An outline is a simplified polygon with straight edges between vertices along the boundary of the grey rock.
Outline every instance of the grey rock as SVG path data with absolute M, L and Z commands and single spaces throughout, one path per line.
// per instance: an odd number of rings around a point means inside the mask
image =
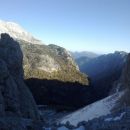
M 126 89 L 130 89 L 130 54 L 127 55 L 129 56 L 127 56 L 125 64 L 124 64 L 122 72 L 120 78 L 116 81 L 115 82 L 113 85 L 113 89 L 112 87 L 110 94 L 114 93 L 118 91 L 120 91 Z
M 70 64 L 70 65 L 74 66 L 77 71 L 79 71 L 79 67 L 78 66 L 72 57 L 71 53 L 65 49 L 56 45 L 52 44 L 51 45 L 50 43 L 49 48 L 53 49 L 51 50 L 53 51 L 57 54 L 56 55 L 61 57 L 64 58 L 65 62 Z
M 39 116 L 37 108 L 34 100 L 31 93 L 30 92 L 24 82 L 23 75 L 22 61 L 23 57 L 22 52 L 18 43 L 19 42 L 14 41 L 8 34 L 1 34 L 0 45 L 0 116 L 4 116 L 6 117 L 10 116 L 15 117 L 21 117 L 28 118 L 32 119 L 39 120 Z
M 25 79 L 33 78 L 44 79 L 54 79 L 62 81 L 77 82 L 88 85 L 89 83 L 88 78 L 85 74 L 81 73 L 80 72 L 78 67 L 74 60 L 70 54 L 67 50 L 61 47 L 54 45 L 41 45 L 29 43 L 22 40 L 19 40 L 20 45 L 23 53 L 23 64 Z
M 0 20 L 0 34 L 2 33 L 6 33 L 8 34 L 17 41 L 19 42 L 22 49 L 22 51 L 24 55 L 23 57 L 24 57 L 23 65 L 25 73 L 25 78 L 31 78 L 50 79 L 55 79 L 63 81 L 78 82 L 89 85 L 88 84 L 89 82 L 87 76 L 81 73 L 80 72 L 78 67 L 71 56 L 70 53 L 63 48 L 55 45 L 46 45 L 41 41 L 34 37 L 29 33 L 25 30 L 19 25 L 17 23 Z M 10 41 L 12 39 L 9 39 L 5 36 L 5 39 L 3 35 L 3 45 L 4 47 L 4 43 L 8 44 L 8 40 Z M 11 57 L 12 54 L 13 48 L 11 52 L 11 50 L 9 50 L 10 55 L 7 55 Z M 8 53 L 8 49 L 4 49 L 5 54 L 6 53 Z M 9 63 L 13 64 L 12 63 L 10 58 Z M 22 53 L 18 52 L 19 55 L 22 55 L 20 54 Z M 15 56 L 13 59 L 17 59 Z M 12 74 L 15 74 L 13 71 Z M 18 45 L 13 45 L 16 46 Z M 17 54 L 17 49 L 16 52 Z
M 122 74 L 121 80 L 122 84 L 125 84 L 122 86 L 125 86 L 130 89 L 130 54 L 128 54 L 126 63 Z

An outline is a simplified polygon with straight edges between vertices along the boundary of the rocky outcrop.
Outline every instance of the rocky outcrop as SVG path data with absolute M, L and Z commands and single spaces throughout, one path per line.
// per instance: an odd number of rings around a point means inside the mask
M 0 116 L 3 117 L 19 117 L 28 118 L 36 120 L 39 120 L 39 116 L 37 108 L 34 100 L 30 92 L 27 87 L 24 83 L 23 74 L 22 61 L 23 57 L 22 52 L 18 43 L 19 42 L 14 41 L 8 34 L 1 34 L 0 45 Z
M 53 44 L 51 44 L 50 43 L 49 48 L 51 48 L 54 53 L 56 53 L 56 55 L 63 58 L 68 65 L 68 67 L 72 66 L 78 71 L 79 71 L 79 67 L 78 66 L 75 62 L 71 55 L 71 53 L 64 48 L 58 46 Z
M 122 83 L 122 86 L 124 86 L 128 88 L 129 90 L 130 88 L 130 53 L 127 57 L 127 59 L 123 72 L 123 74 L 122 74 L 120 82 Z
M 19 42 L 24 56 L 23 60 L 23 64 L 25 75 L 25 79 L 33 78 L 42 79 L 57 80 L 67 82 L 67 81 L 72 82 L 80 82 L 80 83 L 88 85 L 89 83 L 89 81 L 86 75 L 80 72 L 78 67 L 68 51 L 65 49 L 61 47 L 54 45 L 48 45 L 50 46 L 44 45 L 33 44 L 23 41 L 20 40 Z
M 126 89 L 128 89 L 129 91 L 130 87 L 130 54 L 128 54 L 126 61 L 126 62 L 122 71 L 122 73 L 119 79 L 116 81 L 115 82 L 113 85 L 113 87 L 110 92 L 110 95 L 113 93 Z
M 25 30 L 19 25 L 17 23 L 4 21 L 0 20 L 0 34 L 3 33 L 7 33 L 17 41 L 19 42 L 23 53 L 23 65 L 25 74 L 25 78 L 31 78 L 48 79 L 52 79 L 50 80 L 56 79 L 62 81 L 66 81 L 75 82 L 75 81 L 79 82 L 83 84 L 89 84 L 89 82 L 87 76 L 81 73 L 80 72 L 77 65 L 76 64 L 71 56 L 67 50 L 61 47 L 54 45 L 46 45 L 41 42 L 41 41 L 34 37 L 29 33 Z

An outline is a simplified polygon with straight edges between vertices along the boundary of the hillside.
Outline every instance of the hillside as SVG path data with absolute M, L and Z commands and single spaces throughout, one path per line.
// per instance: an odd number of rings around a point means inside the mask
M 57 122 L 62 124 L 66 124 L 68 121 L 70 125 L 77 126 L 77 124 L 84 121 L 88 121 L 97 118 L 102 117 L 107 115 L 111 115 L 116 112 L 122 110 L 122 109 L 127 107 L 130 106 L 130 99 L 128 97 L 130 94 L 130 60 L 130 53 L 127 57 L 127 60 L 124 67 L 123 66 L 123 71 L 119 79 L 116 83 L 116 85 L 110 90 L 112 91 L 110 95 L 107 97 L 103 99 L 85 107 L 75 112 L 64 117 L 58 121 Z M 93 123 L 94 125 L 94 122 Z
M 126 52 L 120 52 L 116 51 L 115 53 L 105 54 L 107 55 L 102 55 L 92 59 L 89 59 L 89 60 L 85 58 L 81 59 L 80 57 L 80 61 L 76 62 L 79 64 L 80 71 L 86 73 L 90 77 L 91 81 L 91 85 L 95 88 L 95 92 L 99 98 L 103 98 L 107 96 L 108 96 L 109 93 L 112 87 L 114 82 L 119 79 L 122 72 L 122 68 L 124 67 L 124 64 L 126 60 L 127 54 Z
M 34 125 L 31 123 L 35 120 L 37 120 L 37 124 L 40 121 L 40 117 L 36 103 L 31 93 L 28 88 L 24 82 L 23 72 L 22 61 L 23 56 L 22 52 L 18 43 L 7 34 L 1 34 L 0 43 L 0 129 L 3 130 L 11 130 L 15 129 L 20 130 L 24 130 L 28 127 L 34 128 Z M 36 126 L 36 123 L 34 123 L 35 124 Z
M 17 23 L 2 21 L 1 19 L 0 24 L 0 34 L 2 33 L 6 33 L 8 34 L 20 43 L 24 57 L 23 62 L 23 66 L 25 74 L 25 78 L 27 79 L 30 78 L 49 79 L 55 79 L 60 80 L 66 82 L 66 81 L 75 82 L 80 82 L 80 83 L 88 85 L 89 83 L 88 78 L 83 74 L 79 71 L 78 67 L 68 51 L 65 49 L 61 47 L 54 45 L 47 45 L 43 44 L 40 40 L 37 39 L 20 26 L 21 25 L 15 24 Z
M 93 60 L 91 59 L 94 59 L 86 56 L 81 56 L 83 57 L 76 58 L 75 61 L 79 67 L 79 69 L 82 69 L 84 65 L 85 66 L 88 62 L 89 64 L 89 61 Z
M 50 46 L 45 45 L 31 44 L 26 42 L 20 41 L 19 42 L 21 47 L 24 55 L 23 65 L 26 79 L 32 78 L 47 79 L 55 79 L 66 82 L 66 81 L 75 82 L 80 82 L 80 83 L 88 85 L 89 83 L 88 79 L 87 79 L 86 75 L 85 75 L 79 71 L 78 67 L 74 61 L 71 56 L 65 49 L 55 45 L 48 45 Z
M 58 120 L 58 123 L 65 124 L 68 122 L 70 122 L 71 125 L 76 126 L 77 126 L 77 124 L 84 121 L 88 121 L 93 119 L 96 118 L 110 114 L 115 111 L 115 110 L 114 110 L 117 104 L 119 108 L 117 109 L 116 110 L 120 110 L 122 106 L 121 105 L 123 104 L 118 104 L 122 97 L 125 95 L 126 91 L 123 91 L 116 93 L 104 99 L 94 103 L 83 108 L 73 113 L 68 115 L 68 116 L 63 117 L 59 122 Z

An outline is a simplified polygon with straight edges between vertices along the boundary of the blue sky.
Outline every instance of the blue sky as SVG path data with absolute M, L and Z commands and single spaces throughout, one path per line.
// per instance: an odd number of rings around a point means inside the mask
M 68 50 L 79 51 L 91 51 L 100 53 L 104 53 L 112 52 L 116 50 L 125 51 L 130 51 L 130 0 L 0 0 L 0 19 L 10 21 L 16 22 L 22 26 L 27 30 L 47 44 L 51 43 L 59 45 L 68 49 Z

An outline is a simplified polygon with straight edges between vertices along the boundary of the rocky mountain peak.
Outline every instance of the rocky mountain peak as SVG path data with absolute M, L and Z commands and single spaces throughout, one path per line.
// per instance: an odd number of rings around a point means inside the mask
M 41 42 L 32 36 L 29 32 L 25 31 L 25 29 L 24 29 L 19 25 L 13 22 L 9 22 L 0 20 L 0 34 L 5 33 L 9 34 L 9 35 L 15 39 L 19 40 L 23 40 L 31 43 L 37 44 L 41 44 Z
M 26 78 L 31 78 L 50 79 L 56 79 L 64 81 L 73 81 L 73 82 L 77 81 L 82 83 L 82 82 L 86 84 L 86 82 L 88 82 L 87 78 L 84 74 L 80 73 L 79 69 L 77 65 L 71 56 L 69 52 L 65 49 L 61 47 L 54 45 L 49 45 L 49 46 L 44 44 L 40 41 L 35 38 L 29 33 L 25 30 L 19 25 L 13 22 L 8 22 L 0 20 L 0 34 L 5 33 L 9 34 L 10 36 L 18 42 L 22 50 L 23 56 L 23 63 L 24 73 Z M 2 44 L 4 41 L 7 45 L 8 37 L 8 36 L 3 36 L 2 40 Z M 11 38 L 9 38 L 9 43 L 11 40 Z

